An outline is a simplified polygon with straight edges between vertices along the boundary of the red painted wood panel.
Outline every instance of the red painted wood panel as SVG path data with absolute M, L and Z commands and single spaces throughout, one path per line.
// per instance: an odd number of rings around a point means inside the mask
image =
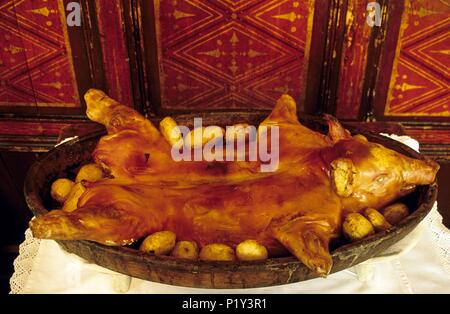
M 450 43 L 450 6 L 447 1 L 405 0 L 405 8 L 403 13 L 396 53 L 392 73 L 390 79 L 389 91 L 383 115 L 390 117 L 402 117 L 406 120 L 410 117 L 450 117 L 449 103 L 450 99 L 450 75 L 448 68 L 450 61 L 449 47 Z
M 116 99 L 122 103 L 132 106 L 133 102 L 131 94 L 130 69 L 128 53 L 125 41 L 124 26 L 124 22 L 122 14 L 122 5 L 120 1 L 114 1 L 96 0 L 97 17 L 102 48 L 104 65 L 104 69 L 108 87 L 108 93 L 112 98 Z
M 162 109 L 263 108 L 272 108 L 277 98 L 283 93 L 288 93 L 300 100 L 308 59 L 308 48 L 313 15 L 313 1 L 259 0 L 223 0 L 217 1 L 175 0 L 173 1 L 155 1 L 157 36 L 159 54 L 161 105 Z
M 349 0 L 346 15 L 346 28 L 343 42 L 339 80 L 336 98 L 336 117 L 343 119 L 358 119 L 364 81 L 369 43 L 371 33 L 371 29 L 366 22 L 366 7 L 369 0 L 365 1 L 355 0 Z
M 41 0 L 28 1 L 24 0 L 2 0 L 0 4 L 0 38 L 2 43 L 0 47 L 0 106 L 74 107 L 80 107 L 79 98 L 66 27 L 62 0 L 53 1 Z
M 418 127 L 416 128 L 406 128 L 406 134 L 416 139 L 422 144 L 450 145 L 450 127 L 443 128 L 437 129 L 433 129 L 429 127 Z M 446 149 L 448 150 L 448 146 Z
M 40 122 L 8 121 L 0 121 L 0 135 L 8 135 L 31 136 L 58 136 L 61 129 L 72 124 L 67 123 L 44 123 Z

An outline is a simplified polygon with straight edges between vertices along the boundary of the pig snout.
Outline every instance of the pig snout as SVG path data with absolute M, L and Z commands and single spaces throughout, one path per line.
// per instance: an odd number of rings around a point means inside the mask
M 438 163 L 432 160 L 428 159 L 421 160 L 415 159 L 410 159 L 405 162 L 405 168 L 403 171 L 403 178 L 406 184 L 417 185 L 424 185 L 433 183 L 435 181 L 436 175 L 440 167 Z

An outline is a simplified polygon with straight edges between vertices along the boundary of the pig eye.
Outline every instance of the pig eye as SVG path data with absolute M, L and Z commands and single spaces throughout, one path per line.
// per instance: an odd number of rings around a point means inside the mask
M 377 176 L 375 180 L 374 181 L 379 184 L 383 183 L 387 180 L 388 176 L 384 174 Z

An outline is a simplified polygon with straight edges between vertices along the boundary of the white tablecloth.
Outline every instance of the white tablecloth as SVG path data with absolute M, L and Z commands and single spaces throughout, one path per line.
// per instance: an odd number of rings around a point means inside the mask
M 129 277 L 89 263 L 75 255 L 66 252 L 53 240 L 41 240 L 33 238 L 30 231 L 26 230 L 26 238 L 20 247 L 20 253 L 14 263 L 15 271 L 10 281 L 12 293 L 365 293 L 450 293 L 450 232 L 442 223 L 442 218 L 435 207 L 414 232 L 385 252 L 383 257 L 375 258 L 352 268 L 331 275 L 325 279 L 320 278 L 288 285 L 251 289 L 227 290 L 213 290 L 179 287 L 160 284 Z M 418 150 L 418 143 L 409 137 L 393 137 Z

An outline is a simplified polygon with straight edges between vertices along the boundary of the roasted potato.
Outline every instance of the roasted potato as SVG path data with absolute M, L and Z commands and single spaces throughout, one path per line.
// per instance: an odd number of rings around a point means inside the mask
M 364 143 L 365 141 L 367 144 L 368 140 L 367 139 L 364 135 L 358 134 L 352 137 L 354 138 L 354 139 Z
M 64 178 L 59 179 L 55 180 L 51 186 L 51 194 L 52 198 L 61 203 L 62 203 L 66 200 L 72 189 L 75 184 L 72 180 Z
M 84 180 L 92 182 L 99 180 L 104 177 L 103 176 L 103 172 L 101 168 L 96 164 L 94 163 L 90 163 L 92 164 L 88 164 L 81 167 L 76 177 L 75 182 L 80 182 Z
M 382 210 L 382 214 L 391 225 L 397 225 L 398 223 L 409 215 L 409 210 L 407 206 L 401 203 L 397 203 L 387 207 Z
M 81 196 L 86 190 L 86 188 L 81 184 L 83 183 L 76 183 L 72 188 L 62 208 L 65 211 L 71 212 L 77 209 L 78 207 L 78 201 Z
M 225 135 L 227 141 L 231 141 L 232 140 L 236 141 L 239 137 L 239 135 L 243 134 L 245 135 L 245 139 L 248 139 L 249 133 L 248 135 L 247 129 L 249 126 L 249 125 L 245 123 L 240 123 L 242 124 L 236 124 L 231 127 L 232 128 L 227 127 L 227 129 Z
M 229 246 L 224 244 L 215 243 L 213 244 L 209 244 L 204 246 L 201 250 L 199 256 L 201 260 L 206 261 L 233 261 L 236 259 L 234 250 Z
M 364 216 L 370 221 L 374 228 L 377 232 L 386 230 L 392 227 L 392 226 L 385 218 L 382 214 L 375 209 L 373 208 L 367 208 L 364 212 Z
M 224 136 L 224 132 L 223 128 L 216 126 L 197 128 L 189 132 L 185 139 L 185 143 L 187 147 L 201 147 L 210 141 L 216 138 L 222 137 Z
M 174 145 L 180 142 L 183 138 L 181 133 L 175 120 L 170 117 L 165 117 L 160 123 L 160 130 L 162 134 L 169 144 L 173 146 Z
M 176 241 L 176 235 L 171 231 L 161 231 L 152 234 L 146 237 L 140 246 L 140 250 L 147 253 L 151 253 L 157 255 L 166 255 L 170 253 L 174 249 Z
M 171 253 L 171 256 L 182 259 L 196 260 L 197 259 L 199 254 L 198 249 L 196 242 L 190 241 L 180 241 L 176 243 L 174 248 Z
M 236 255 L 239 260 L 244 261 L 251 261 L 264 260 L 268 258 L 268 253 L 267 249 L 256 241 L 254 240 L 245 240 L 237 245 L 236 250 Z
M 346 237 L 351 241 L 356 241 L 364 238 L 370 235 L 374 234 L 374 229 L 372 225 L 369 220 L 368 220 L 362 215 L 358 213 L 351 213 L 346 216 L 343 225 L 343 232 Z

